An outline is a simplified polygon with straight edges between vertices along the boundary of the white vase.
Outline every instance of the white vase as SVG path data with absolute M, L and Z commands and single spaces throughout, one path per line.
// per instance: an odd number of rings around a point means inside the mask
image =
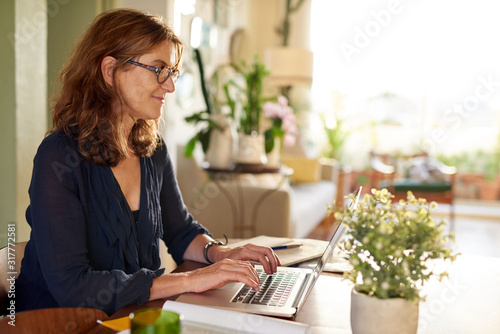
M 418 303 L 409 301 L 403 298 L 378 299 L 358 292 L 353 288 L 351 295 L 351 327 L 353 334 L 373 334 L 377 333 L 392 334 L 416 334 L 418 325 Z
M 272 150 L 268 153 L 266 155 L 268 161 L 266 165 L 266 167 L 271 168 L 279 168 L 280 164 L 281 146 L 281 142 L 280 138 L 276 137 L 275 139 L 274 137 L 274 146 Z
M 263 164 L 267 163 L 267 158 L 265 153 L 264 138 L 263 134 L 258 134 L 254 132 L 250 135 L 240 133 L 238 137 L 238 149 L 235 161 L 241 164 Z
M 219 125 L 220 129 L 213 129 L 211 132 L 209 142 L 209 146 L 205 155 L 205 161 L 207 161 L 211 168 L 217 168 L 224 169 L 229 167 L 233 157 L 233 135 L 231 127 L 225 115 L 221 114 L 210 115 L 212 120 Z

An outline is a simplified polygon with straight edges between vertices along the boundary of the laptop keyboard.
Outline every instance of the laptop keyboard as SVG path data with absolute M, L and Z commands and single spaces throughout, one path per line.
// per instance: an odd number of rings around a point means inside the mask
M 260 290 L 257 292 L 253 290 L 250 286 L 245 285 L 231 301 L 237 303 L 255 304 L 281 307 L 284 306 L 296 281 L 299 276 L 298 272 L 281 272 L 270 275 L 268 275 L 262 270 L 256 270 L 260 278 Z

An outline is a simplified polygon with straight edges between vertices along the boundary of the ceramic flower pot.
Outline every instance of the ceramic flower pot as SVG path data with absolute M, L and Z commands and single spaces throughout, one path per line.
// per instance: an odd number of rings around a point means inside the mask
M 205 155 L 205 161 L 207 161 L 212 168 L 219 168 L 224 169 L 228 167 L 232 160 L 233 156 L 233 133 L 230 125 L 224 115 L 220 114 L 211 116 L 212 120 L 218 124 L 222 128 L 212 130 L 210 136 L 209 146 Z
M 254 133 L 250 135 L 247 135 L 240 133 L 238 139 L 238 151 L 235 159 L 237 163 L 244 164 L 263 164 L 267 163 L 267 158 L 265 152 L 264 140 L 264 136 L 261 134 Z
M 418 320 L 418 303 L 401 298 L 378 299 L 358 292 L 353 288 L 351 295 L 351 327 L 353 334 L 375 334 L 381 333 L 388 334 L 397 333 L 414 334 L 417 332 Z

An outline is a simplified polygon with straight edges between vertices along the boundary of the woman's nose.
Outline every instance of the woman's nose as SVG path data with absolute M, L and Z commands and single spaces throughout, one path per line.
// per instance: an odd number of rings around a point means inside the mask
M 167 92 L 168 93 L 173 93 L 175 90 L 175 84 L 173 81 L 172 77 L 170 77 L 162 84 L 160 84 L 161 88 Z

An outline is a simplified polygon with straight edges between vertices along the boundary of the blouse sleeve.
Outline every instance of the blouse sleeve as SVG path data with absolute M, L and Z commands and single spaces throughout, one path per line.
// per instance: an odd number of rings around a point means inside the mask
M 141 304 L 148 301 L 153 278 L 162 274 L 164 270 L 155 270 L 142 269 L 132 274 L 128 274 L 121 270 L 95 270 L 90 266 L 87 243 L 94 237 L 88 235 L 87 224 L 82 203 L 82 192 L 85 184 L 81 164 L 86 163 L 76 151 L 76 147 L 67 141 L 46 140 L 40 146 L 34 161 L 33 174 L 29 192 L 31 201 L 27 214 L 28 221 L 31 221 L 32 234 L 41 271 L 38 275 L 42 276 L 50 292 L 59 305 L 69 307 L 86 306 L 100 309 L 111 314 L 131 303 Z
M 160 198 L 163 228 L 163 239 L 170 253 L 177 264 L 183 263 L 183 256 L 187 248 L 193 239 L 199 234 L 206 234 L 210 235 L 207 229 L 193 219 L 192 215 L 188 211 L 185 205 L 175 177 L 172 163 L 165 144 L 163 142 L 155 156 L 157 166 L 161 166 L 159 170 L 163 169 L 162 176 L 162 184 Z

